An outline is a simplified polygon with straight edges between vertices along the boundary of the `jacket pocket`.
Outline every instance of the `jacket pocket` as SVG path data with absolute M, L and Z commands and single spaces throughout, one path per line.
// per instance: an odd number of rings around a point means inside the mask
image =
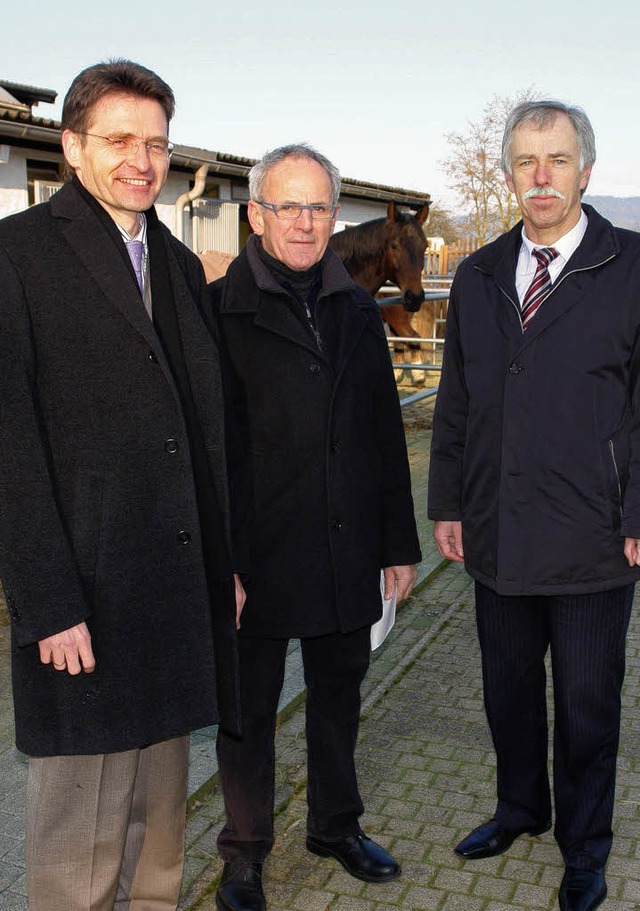
M 89 596 L 93 593 L 94 588 L 102 525 L 104 478 L 102 472 L 94 469 L 79 468 L 74 479 L 73 492 L 73 511 L 71 521 L 71 532 L 72 544 L 79 571 Z
M 622 520 L 622 486 L 620 473 L 614 443 L 612 439 L 608 439 L 607 442 L 609 457 L 613 473 L 614 483 L 614 493 L 615 505 L 614 520 L 617 525 Z

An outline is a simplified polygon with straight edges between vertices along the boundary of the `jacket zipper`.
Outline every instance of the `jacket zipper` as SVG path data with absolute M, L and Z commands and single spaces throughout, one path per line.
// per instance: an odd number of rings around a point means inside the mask
M 615 473 L 618 495 L 618 503 L 620 515 L 622 519 L 622 495 L 620 479 L 615 452 L 613 441 L 609 438 L 607 441 Z
M 323 349 L 322 340 L 320 334 L 315 325 L 308 303 L 304 300 L 303 304 L 310 327 L 314 335 L 319 352 L 322 353 Z
M 598 263 L 578 269 L 573 269 L 565 274 L 561 275 L 557 282 L 553 284 L 551 289 L 543 301 L 544 302 L 549 298 L 556 288 L 560 286 L 566 278 L 573 274 L 584 271 L 588 271 L 600 267 L 616 257 L 615 252 L 604 260 Z M 521 307 L 516 303 L 505 289 L 496 281 L 496 283 L 504 295 L 510 302 L 516 310 L 521 326 L 523 333 Z M 476 265 L 475 268 L 487 275 L 492 275 Z

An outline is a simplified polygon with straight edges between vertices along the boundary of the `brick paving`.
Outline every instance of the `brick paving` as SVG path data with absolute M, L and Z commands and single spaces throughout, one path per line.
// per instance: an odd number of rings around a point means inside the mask
M 521 837 L 502 857 L 464 864 L 451 850 L 462 836 L 493 812 L 495 760 L 483 711 L 479 656 L 474 625 L 471 582 L 459 566 L 440 567 L 424 511 L 429 405 L 420 405 L 409 423 L 409 451 L 417 513 L 426 556 L 420 573 L 424 584 L 399 611 L 396 625 L 385 644 L 375 653 L 363 690 L 363 716 L 358 751 L 361 788 L 366 808 L 363 824 L 367 832 L 393 851 L 404 867 L 402 878 L 385 885 L 364 884 L 347 875 L 336 862 L 309 855 L 305 848 L 305 758 L 303 701 L 298 648 L 292 646 L 277 740 L 276 845 L 264 871 L 269 911 L 502 911 L 513 909 L 544 911 L 555 908 L 563 862 L 550 832 L 538 838 Z M 639 592 L 629 636 L 613 849 L 608 869 L 609 896 L 602 911 L 640 911 L 640 705 L 640 645 Z M 191 807 L 188 823 L 185 875 L 180 911 L 212 911 L 221 867 L 215 844 L 223 813 L 213 751 L 214 728 L 193 736 L 190 783 Z M 26 911 L 23 845 L 25 763 L 13 746 L 6 613 L 0 604 L 0 911 Z
M 403 877 L 389 884 L 375 885 L 355 881 L 334 861 L 311 856 L 305 849 L 305 758 L 302 708 L 298 707 L 281 725 L 277 737 L 278 763 L 276 845 L 265 867 L 264 885 L 270 911 L 506 911 L 547 911 L 557 908 L 556 895 L 564 866 L 551 832 L 537 838 L 522 837 L 501 857 L 472 862 L 461 861 L 451 849 L 475 825 L 492 815 L 495 802 L 495 759 L 484 715 L 471 582 L 459 567 L 451 565 L 439 573 L 401 609 L 395 630 L 375 656 L 365 686 L 358 764 L 365 807 L 364 829 L 391 850 L 403 865 Z M 606 911 L 640 911 L 640 773 L 638 692 L 640 683 L 640 602 L 637 598 L 629 639 L 613 848 L 608 868 L 609 897 L 603 906 Z M 222 799 L 217 787 L 193 809 L 189 820 L 187 864 L 181 911 L 211 911 L 222 862 L 216 857 L 215 838 L 222 819 Z

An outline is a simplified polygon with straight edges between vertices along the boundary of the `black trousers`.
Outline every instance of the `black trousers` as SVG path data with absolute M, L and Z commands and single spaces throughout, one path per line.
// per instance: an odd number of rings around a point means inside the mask
M 632 604 L 634 585 L 587 595 L 530 597 L 502 596 L 476 582 L 476 615 L 482 658 L 485 706 L 496 752 L 498 801 L 495 818 L 508 829 L 534 825 L 551 818 L 551 801 L 547 763 L 548 743 L 545 655 L 551 649 L 555 712 L 553 766 L 556 839 L 567 865 L 582 869 L 597 869 L 605 865 L 612 844 L 612 821 L 621 705 L 620 694 L 625 672 L 625 645 Z
M 368 626 L 348 634 L 339 633 L 301 640 L 305 682 L 307 690 L 306 709 L 308 833 L 327 840 L 361 832 L 358 820 L 364 809 L 358 789 L 354 756 L 360 716 L 360 687 L 370 663 L 370 630 Z M 237 738 L 219 731 L 217 741 L 217 753 L 227 819 L 218 839 L 218 849 L 224 861 L 239 859 L 262 862 L 273 846 L 273 829 L 275 762 L 275 731 L 278 702 L 283 682 L 288 639 L 266 639 L 239 636 L 243 737 Z

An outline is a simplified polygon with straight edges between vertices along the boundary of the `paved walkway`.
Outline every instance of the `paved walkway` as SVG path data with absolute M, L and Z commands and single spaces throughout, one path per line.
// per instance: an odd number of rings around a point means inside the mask
M 363 718 L 358 753 L 361 787 L 366 808 L 363 824 L 366 831 L 390 849 L 403 865 L 403 877 L 387 885 L 369 885 L 351 878 L 334 860 L 323 860 L 305 852 L 305 757 L 302 707 L 298 707 L 282 724 L 278 733 L 277 840 L 265 870 L 264 885 L 270 911 L 506 911 L 512 909 L 547 911 L 557 908 L 556 895 L 564 867 L 551 832 L 538 838 L 522 837 L 501 857 L 466 863 L 455 857 L 451 848 L 477 823 L 491 816 L 495 805 L 494 755 L 484 715 L 470 581 L 459 567 L 450 565 L 403 607 L 395 629 L 375 657 L 365 685 Z M 608 868 L 609 897 L 602 911 L 640 911 L 640 705 L 640 601 L 637 597 L 630 635 L 615 819 L 615 842 Z M 187 866 L 181 911 L 211 911 L 222 862 L 216 857 L 215 838 L 223 815 L 220 791 L 216 789 L 194 809 L 189 820 Z
M 470 580 L 458 566 L 449 565 L 439 571 L 423 509 L 427 471 L 425 422 L 417 417 L 408 437 L 417 513 L 426 553 L 421 576 L 433 575 L 399 611 L 396 627 L 375 655 L 363 691 L 363 717 L 358 753 L 361 787 L 366 807 L 363 823 L 367 831 L 394 852 L 403 865 L 403 876 L 392 884 L 372 886 L 350 878 L 336 862 L 309 855 L 304 848 L 305 789 L 304 721 L 299 649 L 291 648 L 278 737 L 277 842 L 264 874 L 269 911 L 422 911 L 505 911 L 510 908 L 543 911 L 556 908 L 556 890 L 562 874 L 561 858 L 550 833 L 536 839 L 520 838 L 502 857 L 464 864 L 452 852 L 453 845 L 479 821 L 491 815 L 494 805 L 494 757 L 484 715 Z M 638 598 L 630 632 L 615 823 L 615 843 L 608 871 L 610 896 L 604 911 L 640 911 L 640 702 L 640 602 Z M 214 911 L 214 891 L 222 868 L 214 846 L 222 818 L 222 799 L 217 785 L 212 728 L 193 736 L 190 783 L 191 801 L 183 894 L 179 911 Z M 25 911 L 23 843 L 25 763 L 13 746 L 6 613 L 0 606 L 0 911 Z

